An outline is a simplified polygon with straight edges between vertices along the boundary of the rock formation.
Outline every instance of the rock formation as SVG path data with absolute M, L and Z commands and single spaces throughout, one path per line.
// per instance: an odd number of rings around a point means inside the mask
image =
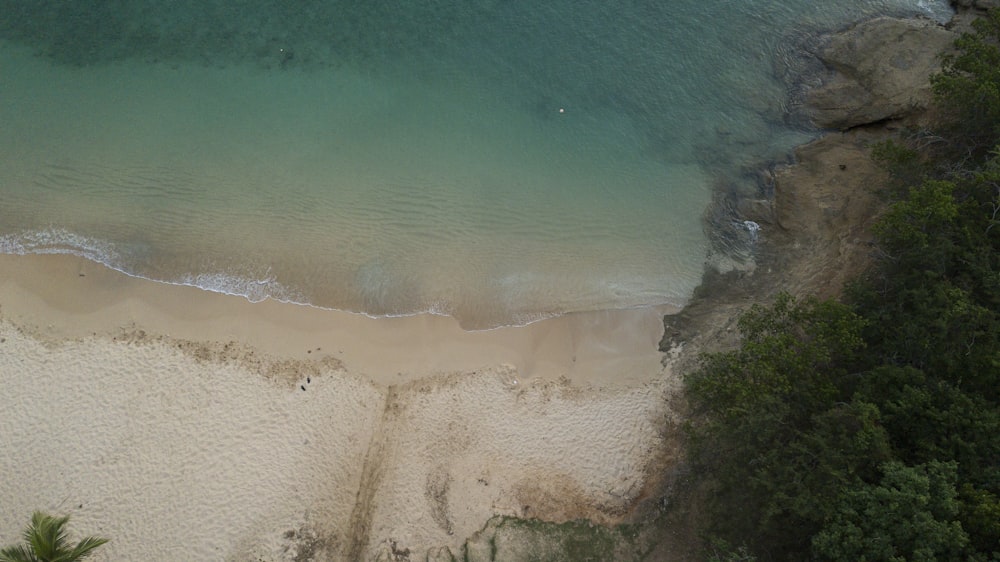
M 818 56 L 832 72 L 823 85 L 806 93 L 807 110 L 814 124 L 819 128 L 844 130 L 858 126 L 907 116 L 925 110 L 932 99 L 929 77 L 940 69 L 940 54 L 950 48 L 956 37 L 955 33 L 932 21 L 919 19 L 876 18 L 859 24 L 845 31 L 828 37 L 822 44 Z
M 869 262 L 873 240 L 869 229 L 882 207 L 873 189 L 885 181 L 885 173 L 868 157 L 871 144 L 892 136 L 903 125 L 919 125 L 932 101 L 930 76 L 940 68 L 940 53 L 949 49 L 959 33 L 930 21 L 921 19 L 875 18 L 821 39 L 816 50 L 828 70 L 822 85 L 806 92 L 804 111 L 819 128 L 839 129 L 794 150 L 794 164 L 778 166 L 759 172 L 767 199 L 746 198 L 733 204 L 739 219 L 753 220 L 761 226 L 754 250 L 755 269 L 725 273 L 708 271 L 693 299 L 679 314 L 664 317 L 665 333 L 659 348 L 665 352 L 686 348 L 675 360 L 685 363 L 700 351 L 722 349 L 737 345 L 736 317 L 752 303 L 769 301 L 780 289 L 798 296 L 836 297 L 848 280 L 862 271 Z

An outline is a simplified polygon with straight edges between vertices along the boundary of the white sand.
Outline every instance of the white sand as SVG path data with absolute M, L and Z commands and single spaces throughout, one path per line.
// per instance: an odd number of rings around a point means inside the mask
M 0 483 L 0 544 L 14 542 L 34 509 L 72 515 L 71 531 L 112 538 L 93 560 L 290 560 L 310 553 L 318 560 L 371 559 L 390 540 L 420 556 L 430 547 L 447 546 L 454 550 L 494 514 L 512 514 L 558 521 L 585 516 L 607 524 L 622 520 L 648 483 L 648 472 L 659 457 L 665 393 L 675 383 L 658 363 L 659 311 L 579 315 L 517 329 L 464 333 L 447 318 L 427 317 L 384 320 L 276 303 L 251 304 L 241 299 L 137 280 L 69 256 L 0 256 Z
M 605 393 L 581 392 L 556 384 L 521 386 L 513 372 L 501 370 L 483 373 L 468 373 L 415 383 L 388 398 L 392 411 L 382 421 L 379 447 L 372 450 L 384 466 L 371 496 L 372 544 L 391 537 L 401 545 L 448 545 L 453 551 L 495 513 L 560 521 L 584 517 L 607 523 L 619 521 L 644 488 L 647 466 L 658 445 L 662 421 L 656 418 L 662 407 L 662 389 L 651 386 Z
M 4 475 L 0 495 L 3 511 L 0 522 L 5 542 L 12 541 L 35 509 L 72 515 L 73 529 L 113 538 L 102 553 L 105 560 L 219 560 L 241 545 L 309 524 L 334 532 L 346 526 L 361 473 L 362 460 L 384 397 L 371 383 L 332 372 L 313 378 L 307 392 L 248 373 L 237 366 L 200 361 L 164 344 L 133 345 L 96 339 L 46 346 L 4 324 L 0 391 L 6 404 L 0 415 L 0 470 Z

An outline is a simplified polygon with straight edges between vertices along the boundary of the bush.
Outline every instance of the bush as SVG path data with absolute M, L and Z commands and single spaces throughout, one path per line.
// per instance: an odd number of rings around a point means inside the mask
M 993 9 L 986 16 L 973 21 L 973 31 L 962 35 L 956 42 L 957 53 L 944 56 L 942 72 L 932 78 L 932 85 L 939 105 L 952 121 L 949 131 L 958 145 L 972 156 L 982 156 L 995 146 L 1000 135 L 1000 9 Z

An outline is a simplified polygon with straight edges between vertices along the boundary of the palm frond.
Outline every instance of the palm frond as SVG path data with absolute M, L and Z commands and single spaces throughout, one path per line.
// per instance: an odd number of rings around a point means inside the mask
M 16 545 L 0 549 L 0 562 L 39 562 L 38 558 L 24 545 Z
M 77 544 L 66 556 L 65 561 L 73 561 L 80 560 L 90 555 L 92 550 L 108 542 L 109 539 L 98 537 L 86 537 Z
M 108 542 L 108 539 L 99 537 L 86 537 L 71 549 L 68 547 L 65 526 L 70 517 L 53 517 L 40 512 L 35 512 L 32 517 L 31 525 L 24 530 L 23 535 L 26 544 L 12 546 L 0 550 L 0 562 L 73 562 L 89 556 L 94 549 Z
M 35 512 L 32 517 L 32 525 L 24 531 L 24 537 L 31 547 L 35 555 L 41 560 L 46 561 L 58 558 L 65 549 L 66 535 L 64 527 L 70 517 L 53 517 L 40 512 Z

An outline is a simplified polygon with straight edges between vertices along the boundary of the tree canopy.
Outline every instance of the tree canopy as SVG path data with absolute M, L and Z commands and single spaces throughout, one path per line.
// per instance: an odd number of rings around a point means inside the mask
M 720 544 L 738 545 L 740 559 L 850 561 L 948 560 L 982 562 L 1000 559 L 1000 147 L 1000 10 L 992 11 L 956 42 L 956 53 L 945 58 L 943 72 L 932 81 L 945 121 L 938 127 L 947 149 L 888 142 L 874 151 L 895 176 L 885 191 L 892 200 L 873 231 L 877 238 L 876 264 L 850 287 L 841 303 L 781 296 L 770 306 L 755 306 L 740 319 L 741 345 L 737 350 L 703 356 L 700 368 L 684 377 L 693 412 L 688 431 L 692 463 L 711 486 L 710 531 Z

